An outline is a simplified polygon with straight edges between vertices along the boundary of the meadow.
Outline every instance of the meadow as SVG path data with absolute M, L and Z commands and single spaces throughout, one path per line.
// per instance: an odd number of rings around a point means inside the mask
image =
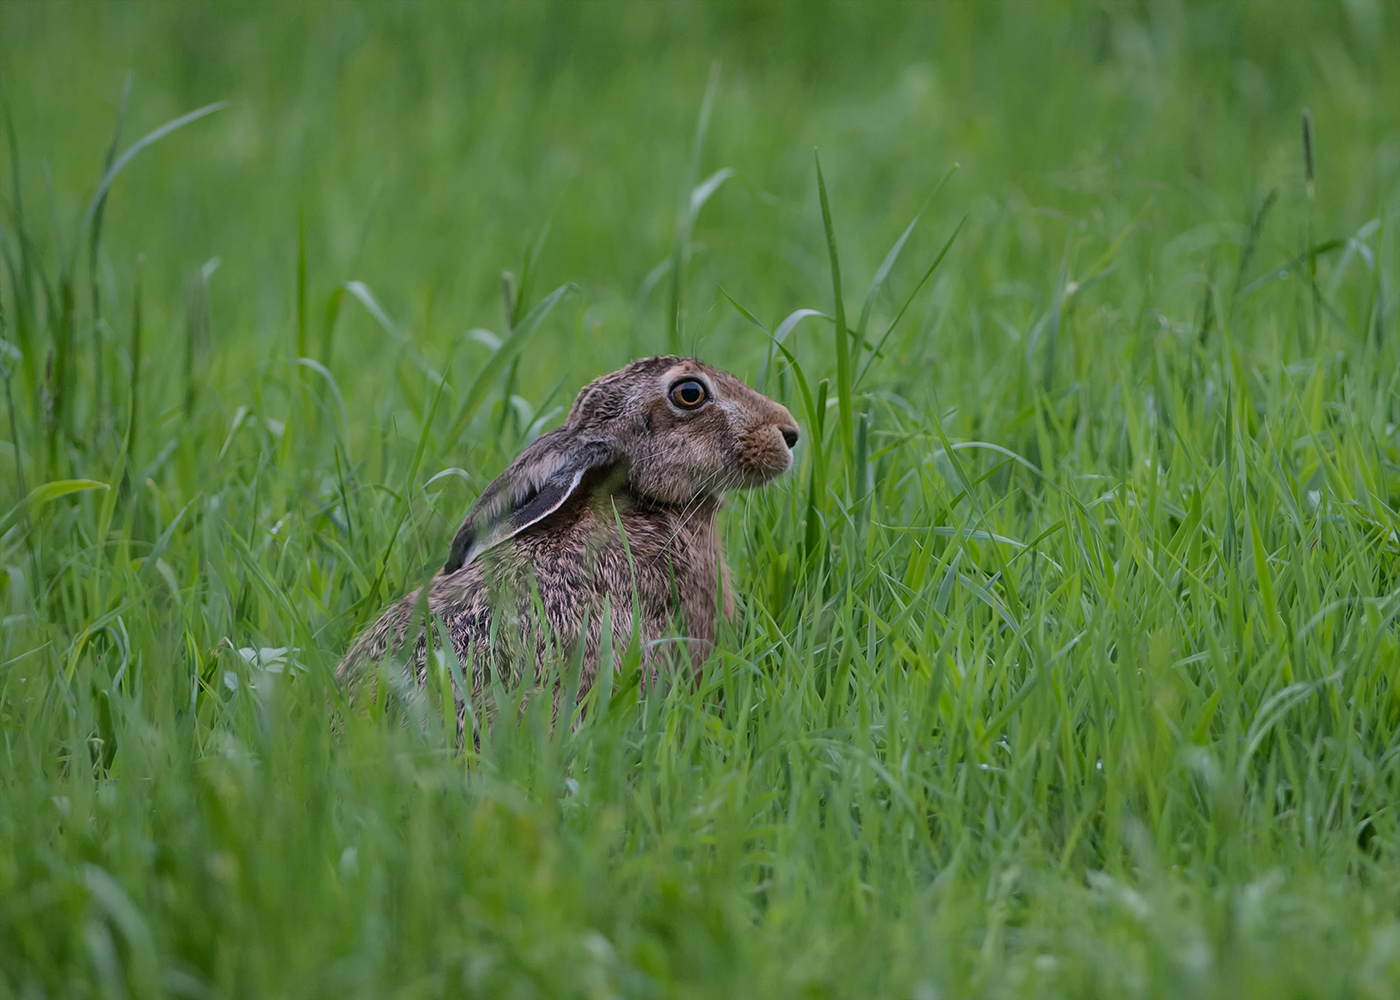
M 1400 198 L 1400 15 L 1378 0 L 1337 3 L 946 4 L 0 5 L 0 997 L 1392 997 L 1400 988 Z M 476 745 L 457 745 L 448 667 L 421 697 L 393 690 L 350 712 L 331 674 L 355 630 L 434 570 L 471 499 L 591 379 L 643 354 L 699 355 L 787 404 L 805 431 L 793 473 L 763 491 L 733 496 L 722 519 L 741 609 L 698 684 L 640 685 L 632 648 L 562 726 L 538 703 L 498 713 Z

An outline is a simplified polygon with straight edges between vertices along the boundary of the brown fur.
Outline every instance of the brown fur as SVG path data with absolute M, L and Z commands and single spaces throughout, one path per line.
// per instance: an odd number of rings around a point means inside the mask
M 636 625 L 648 669 L 655 669 L 671 649 L 688 648 L 690 665 L 697 668 L 714 641 L 718 613 L 731 618 L 735 607 L 716 525 L 723 491 L 760 485 L 788 470 L 798 430 L 789 412 L 730 375 L 690 358 L 656 357 L 639 360 L 582 388 L 564 425 L 538 438 L 485 490 L 464 519 L 444 568 L 429 585 L 427 605 L 444 622 L 475 697 L 492 671 L 505 683 L 542 682 L 545 663 L 582 650 L 581 694 L 593 685 L 600 664 L 605 616 L 611 622 L 613 649 L 626 649 Z M 337 673 L 352 684 L 365 665 L 402 646 L 416 620 L 414 670 L 419 685 L 427 681 L 420 592 L 415 591 L 394 604 L 356 640 Z M 670 388 L 688 377 L 702 381 L 709 394 L 705 402 L 690 412 L 670 401 Z

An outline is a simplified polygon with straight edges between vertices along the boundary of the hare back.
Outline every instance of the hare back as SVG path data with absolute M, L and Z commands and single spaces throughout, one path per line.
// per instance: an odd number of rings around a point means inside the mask
M 492 672 L 505 683 L 543 682 L 546 665 L 582 652 L 581 694 L 592 686 L 600 663 L 605 619 L 610 620 L 612 647 L 620 651 L 631 642 L 635 622 L 643 647 L 644 667 L 653 672 L 669 657 L 696 669 L 714 640 L 717 614 L 733 617 L 733 600 L 717 532 L 718 498 L 706 498 L 686 507 L 652 504 L 624 492 L 598 494 L 583 488 L 549 518 L 461 568 L 438 574 L 428 587 L 427 608 L 443 622 L 475 696 Z M 357 642 L 339 670 L 347 680 L 364 665 L 402 648 L 413 633 L 412 668 L 420 685 L 427 681 L 421 590 L 396 602 Z

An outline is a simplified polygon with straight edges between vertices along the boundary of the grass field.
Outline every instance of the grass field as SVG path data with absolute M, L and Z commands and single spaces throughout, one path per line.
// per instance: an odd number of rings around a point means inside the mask
M 0 363 L 0 997 L 1390 997 L 1400 990 L 1400 202 L 1400 14 L 1380 1 L 1313 4 L 400 6 L 0 5 Z M 722 521 L 742 608 L 700 685 L 637 689 L 635 658 L 623 654 L 579 725 L 554 728 L 538 705 L 463 753 L 443 725 L 442 693 L 342 717 L 331 671 L 355 630 L 433 569 L 475 493 L 596 374 L 674 347 L 732 371 L 789 405 L 805 430 L 794 473 L 763 492 L 734 497 Z

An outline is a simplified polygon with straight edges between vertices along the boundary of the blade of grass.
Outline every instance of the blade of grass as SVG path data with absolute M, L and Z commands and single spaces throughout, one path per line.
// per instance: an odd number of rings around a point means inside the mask
M 931 201 L 959 168 L 959 164 L 954 163 L 930 192 L 920 209 L 882 261 L 876 272 L 863 304 L 856 330 L 856 340 L 863 343 L 869 317 L 879 292 L 900 255 L 905 244 L 921 219 L 922 215 Z
M 123 169 L 141 152 L 158 141 L 185 126 L 230 106 L 230 101 L 219 101 L 202 107 L 177 118 L 148 133 L 129 147 L 107 168 L 90 201 L 79 228 L 79 235 L 89 232 L 95 216 L 105 204 L 106 196 L 113 182 Z
M 814 150 L 820 204 L 829 257 L 834 301 L 834 313 L 837 378 L 836 382 L 840 446 L 846 465 L 848 491 L 852 490 L 860 472 L 854 467 L 855 459 L 853 411 L 853 383 L 851 367 L 851 346 L 847 328 L 837 248 L 828 196 L 818 154 Z
M 696 201 L 697 183 L 704 144 L 720 76 L 721 60 L 715 59 L 712 63 L 693 139 L 689 167 L 677 215 L 675 243 L 672 258 L 669 311 L 668 348 L 670 354 L 679 355 L 682 349 L 685 314 L 685 280 L 691 253 L 691 237 L 698 208 Z M 702 205 L 708 194 L 699 200 Z M 722 176 L 715 186 L 723 182 Z
M 102 420 L 103 360 L 100 289 L 97 277 L 97 267 L 106 199 L 105 191 L 93 216 L 89 237 L 88 271 L 90 304 L 90 315 L 93 358 L 93 377 L 92 432 L 95 439 L 99 432 Z M 128 107 L 134 74 L 128 71 L 115 124 L 103 163 L 104 176 L 111 169 L 115 159 L 122 129 Z
M 30 511 L 35 510 L 61 497 L 77 492 L 109 489 L 109 484 L 89 479 L 71 479 L 46 483 L 36 487 L 0 519 L 0 535 L 2 535 Z
M 141 374 L 143 355 L 142 279 L 139 261 L 133 289 L 130 353 L 131 369 L 128 388 L 128 418 L 126 440 L 123 450 L 127 459 L 127 465 L 123 471 L 119 493 L 126 496 L 131 488 L 131 473 L 135 466 L 140 429 Z
M 871 352 L 855 381 L 855 385 L 859 385 L 880 353 L 883 347 L 919 292 L 940 265 L 968 218 L 965 214 L 955 227 L 942 247 L 911 292 Z
M 448 439 L 454 441 L 460 438 L 497 378 L 509 363 L 517 356 L 533 333 L 564 296 L 577 290 L 577 286 L 570 283 L 557 288 L 526 315 L 491 356 L 473 381 L 455 417 Z

